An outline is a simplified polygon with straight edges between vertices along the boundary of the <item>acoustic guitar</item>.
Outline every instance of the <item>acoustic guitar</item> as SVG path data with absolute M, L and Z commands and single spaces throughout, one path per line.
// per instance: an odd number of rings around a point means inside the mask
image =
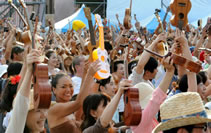
M 99 46 L 99 42 L 96 42 L 94 33 L 93 24 L 92 26 L 91 12 L 90 8 L 86 7 L 85 9 L 84 7 L 84 12 L 86 17 L 88 21 L 89 28 L 90 34 L 90 41 L 88 45 L 88 49 L 90 54 L 92 54 L 93 50 L 98 48 Z
M 132 4 L 132 0 L 130 0 L 130 8 L 126 8 L 125 13 L 124 21 L 123 26 L 124 24 L 125 29 L 130 29 L 132 27 L 131 20 L 131 12 Z
M 34 85 L 33 83 L 34 89 L 34 107 L 40 109 L 47 109 L 50 107 L 51 99 L 51 86 L 48 79 L 49 79 L 48 74 L 48 68 L 47 64 L 39 63 L 34 63 L 33 66 L 33 71 L 34 69 L 33 75 L 33 79 Z M 26 18 L 28 23 L 29 29 L 30 34 L 32 39 L 32 48 L 35 49 L 35 37 L 37 26 L 38 20 L 38 16 L 36 17 L 35 28 L 33 28 L 33 26 L 30 20 L 29 21 L 29 17 L 28 13 L 27 8 L 23 0 L 19 0 L 20 3 L 24 9 L 25 15 Z
M 171 17 L 170 21 L 173 26 L 178 27 L 181 31 L 188 23 L 188 14 L 191 9 L 191 1 L 189 0 L 172 0 L 170 4 L 170 8 L 172 13 L 172 17 Z
M 100 60 L 101 68 L 101 70 L 97 71 L 95 75 L 94 76 L 95 78 L 99 80 L 107 78 L 110 76 L 110 68 L 108 60 L 108 54 L 104 47 L 104 34 L 102 22 L 101 17 L 100 15 L 96 14 L 95 16 L 96 22 L 98 26 L 99 32 L 99 47 L 93 51 L 92 55 L 93 59 L 93 61 Z
M 124 92 L 124 101 L 125 105 L 124 110 L 124 119 L 125 125 L 130 126 L 134 126 L 139 124 L 141 120 L 142 116 L 142 111 L 139 101 L 139 90 L 136 88 L 127 88 L 129 89 Z M 125 73 L 124 73 L 126 80 L 128 77 L 128 57 L 129 59 L 128 55 L 129 55 L 128 51 L 129 51 L 127 46 L 125 49 L 125 54 L 124 63 Z

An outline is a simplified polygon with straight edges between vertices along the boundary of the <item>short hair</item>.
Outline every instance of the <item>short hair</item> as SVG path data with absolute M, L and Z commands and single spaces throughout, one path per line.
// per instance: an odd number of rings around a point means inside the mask
M 113 66 L 113 72 L 116 72 L 118 68 L 118 64 L 124 64 L 124 61 L 122 60 L 116 60 L 118 61 L 114 61 Z
M 14 57 L 13 54 L 18 54 L 24 52 L 24 48 L 21 46 L 14 46 L 12 49 L 11 53 L 11 57 L 10 57 L 13 61 Z
M 101 92 L 100 86 L 101 88 L 101 86 L 105 87 L 106 85 L 106 84 L 110 83 L 111 79 L 111 76 L 108 77 L 108 78 L 97 81 L 99 84 L 99 86 L 98 91 Z
M 74 56 L 72 63 L 75 74 L 77 72 L 75 67 L 76 65 L 80 65 L 81 60 L 83 56 L 76 56 L 75 58 Z
M 155 58 L 151 57 L 150 57 L 148 61 L 144 67 L 144 71 L 150 71 L 152 74 L 154 71 L 158 66 L 158 62 Z

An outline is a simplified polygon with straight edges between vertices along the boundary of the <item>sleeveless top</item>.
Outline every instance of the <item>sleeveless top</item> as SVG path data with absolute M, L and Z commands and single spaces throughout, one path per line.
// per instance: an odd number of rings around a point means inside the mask
M 73 120 L 69 120 L 55 127 L 51 128 L 50 129 L 50 133 L 81 133 L 80 126 L 80 124 Z

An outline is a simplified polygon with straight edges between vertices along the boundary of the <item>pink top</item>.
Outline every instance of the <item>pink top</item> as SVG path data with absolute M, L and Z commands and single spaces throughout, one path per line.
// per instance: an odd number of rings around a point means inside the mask
M 152 98 L 149 102 L 146 107 L 142 112 L 142 118 L 140 123 L 137 127 L 133 127 L 132 129 L 134 133 L 141 133 L 139 132 L 147 133 L 151 133 L 154 128 L 159 124 L 157 120 L 156 121 L 155 116 L 158 112 L 160 108 L 160 106 L 166 98 L 168 96 L 159 88 L 158 88 L 153 92 L 152 97 Z

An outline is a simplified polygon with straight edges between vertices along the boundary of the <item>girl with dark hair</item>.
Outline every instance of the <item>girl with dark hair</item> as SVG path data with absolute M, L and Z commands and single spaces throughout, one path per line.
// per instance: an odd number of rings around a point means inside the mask
M 81 126 L 82 131 L 87 128 L 95 124 L 96 123 L 96 119 L 92 116 L 90 112 L 94 110 L 97 110 L 98 106 L 102 104 L 103 108 L 105 108 L 109 102 L 110 100 L 109 98 L 102 94 L 94 94 L 87 96 L 85 100 L 84 99 L 83 108 L 85 116 L 84 120 Z
M 188 76 L 187 74 L 183 76 L 182 77 L 178 82 L 178 85 L 175 86 L 177 86 L 174 91 L 173 89 L 172 91 L 169 95 L 169 97 L 170 97 L 176 94 L 183 92 L 188 92 L 189 85 L 188 82 Z M 205 98 L 205 94 L 204 96 L 206 89 L 206 88 L 204 84 L 203 83 L 201 76 L 198 74 L 196 74 L 196 75 L 197 91 L 200 95 L 203 100 Z
M 49 50 L 46 52 L 46 56 L 48 59 L 48 63 L 47 61 L 48 67 L 48 72 L 49 76 L 54 75 L 55 75 L 60 71 L 57 67 L 56 69 L 58 62 L 58 58 L 56 54 L 53 50 Z
M 11 83 L 11 80 L 14 78 L 9 78 L 11 79 L 7 79 L 7 83 L 5 88 L 2 94 L 0 105 L 0 108 L 1 112 L 10 112 L 11 108 L 12 110 L 12 105 L 14 97 L 15 97 L 18 85 L 19 80 L 17 83 Z
M 52 85 L 53 93 L 55 94 L 57 103 L 52 107 L 49 109 L 48 113 L 48 117 L 47 117 L 50 130 L 51 133 L 80 133 L 80 124 L 75 120 L 75 116 L 74 112 L 78 111 L 82 106 L 84 100 L 87 95 L 91 92 L 91 88 L 92 88 L 90 83 L 91 81 L 92 83 L 94 74 L 100 69 L 99 61 L 96 61 L 91 64 L 88 69 L 85 77 L 81 86 L 79 94 L 77 96 L 76 100 L 72 101 L 69 100 L 72 98 L 73 92 L 73 84 L 71 79 L 69 75 L 63 74 L 56 74 L 54 78 L 53 76 L 52 83 L 51 81 Z
M 99 133 L 99 132 L 103 133 L 107 133 L 110 126 L 110 122 L 112 121 L 112 118 L 117 108 L 120 98 L 121 97 L 123 93 L 127 88 L 132 86 L 132 81 L 128 80 L 122 80 L 119 85 L 119 87 L 118 91 L 114 97 L 112 98 L 111 102 L 107 105 L 108 100 L 105 95 L 104 97 L 102 94 L 94 94 L 89 96 L 84 100 L 83 107 L 84 117 L 85 117 L 81 126 L 83 133 Z

